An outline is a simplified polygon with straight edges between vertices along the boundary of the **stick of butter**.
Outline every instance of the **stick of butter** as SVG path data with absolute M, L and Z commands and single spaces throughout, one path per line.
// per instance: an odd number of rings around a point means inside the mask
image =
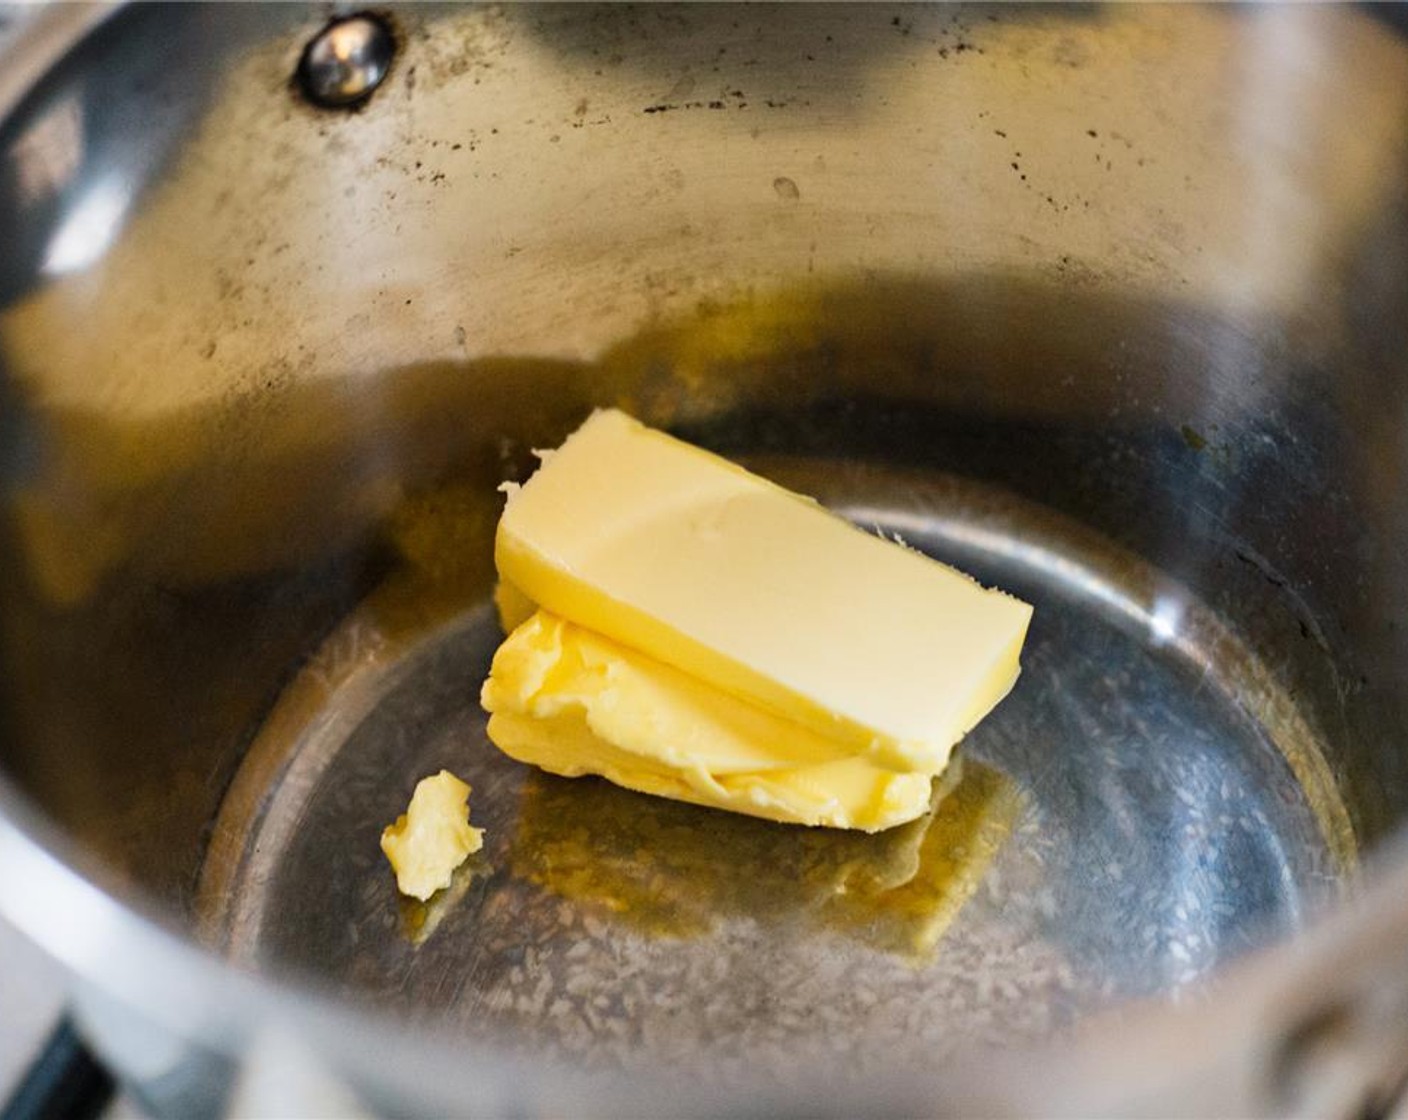
M 496 533 L 495 557 L 500 577 L 515 590 L 514 597 L 792 723 L 885 770 L 933 775 L 943 768 L 954 745 L 1005 696 L 1015 681 L 1032 607 L 914 551 L 866 533 L 817 505 L 708 452 L 646 427 L 617 410 L 596 411 L 521 487 L 512 487 Z

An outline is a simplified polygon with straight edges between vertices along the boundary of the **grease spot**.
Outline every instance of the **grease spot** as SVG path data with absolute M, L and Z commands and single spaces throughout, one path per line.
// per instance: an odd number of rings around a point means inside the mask
M 795 181 L 787 177 L 776 177 L 773 182 L 773 188 L 778 197 L 785 201 L 796 201 L 800 199 L 800 190 Z

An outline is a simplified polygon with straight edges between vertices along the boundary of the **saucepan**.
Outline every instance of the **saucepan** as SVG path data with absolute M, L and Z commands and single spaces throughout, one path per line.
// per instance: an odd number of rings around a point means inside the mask
M 1188 1113 L 1379 1115 L 1399 1102 L 1408 1062 L 1408 47 L 1394 9 L 1236 6 L 340 6 L 188 4 L 28 11 L 0 66 L 0 656 L 0 910 L 65 966 L 80 1030 L 155 1114 L 523 1114 Z M 527 770 L 489 745 L 477 694 L 500 634 L 491 601 L 498 493 L 598 406 L 614 406 L 736 460 L 1035 605 L 1018 687 L 966 740 L 937 813 L 874 837 L 771 824 Z M 376 843 L 418 779 L 443 767 L 469 780 L 486 847 L 428 904 L 401 901 Z

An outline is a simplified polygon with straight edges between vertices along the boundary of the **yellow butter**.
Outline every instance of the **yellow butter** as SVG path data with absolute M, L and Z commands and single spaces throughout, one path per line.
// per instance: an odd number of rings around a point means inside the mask
M 491 716 L 487 732 L 494 743 L 512 758 L 570 778 L 593 773 L 633 790 L 786 822 L 877 831 L 915 819 L 929 808 L 932 781 L 930 773 L 900 773 L 878 766 L 845 744 L 721 691 L 681 671 L 539 609 L 508 637 L 497 652 L 481 696 Z
M 500 575 L 523 599 L 746 701 L 895 772 L 933 774 L 942 768 L 954 744 L 1009 691 L 1019 672 L 1019 655 L 1032 611 L 1028 605 L 911 550 L 863 532 L 818 506 L 722 459 L 651 429 L 616 411 L 597 411 L 519 488 L 512 488 L 496 535 L 495 556 Z
M 505 635 L 509 634 L 534 614 L 539 607 L 509 582 L 500 580 L 495 587 L 493 598 L 500 625 Z
M 407 811 L 383 831 L 379 844 L 396 874 L 399 892 L 423 901 L 450 884 L 455 869 L 470 855 L 483 847 L 482 830 L 470 826 L 468 804 L 470 786 L 446 770 L 421 780 L 415 788 Z

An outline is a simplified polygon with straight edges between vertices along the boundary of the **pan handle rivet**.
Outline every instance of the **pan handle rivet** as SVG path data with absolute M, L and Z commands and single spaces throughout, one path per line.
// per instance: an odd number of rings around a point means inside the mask
M 374 92 L 387 76 L 396 48 L 395 37 L 387 24 L 375 16 L 360 14 L 334 20 L 327 25 L 305 46 L 298 66 L 296 82 L 306 98 L 314 104 L 324 108 L 349 108 L 362 102 Z

